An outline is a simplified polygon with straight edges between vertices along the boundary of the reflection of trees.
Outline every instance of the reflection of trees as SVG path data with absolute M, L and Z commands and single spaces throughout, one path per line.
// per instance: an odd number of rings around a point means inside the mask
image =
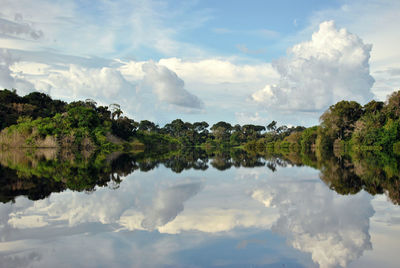
M 246 151 L 242 150 L 235 150 L 230 153 L 232 159 L 233 165 L 236 167 L 241 167 L 239 166 L 246 167 L 257 167 L 264 166 L 265 162 L 259 155 L 247 153 Z
M 400 180 L 398 166 L 397 168 L 399 162 L 394 158 L 380 158 L 379 156 L 363 158 L 357 158 L 357 155 L 352 163 L 350 159 L 333 160 L 327 161 L 321 170 L 325 177 L 320 177 L 325 181 L 329 181 L 332 189 L 342 194 L 353 194 L 363 189 L 373 195 L 386 193 L 394 204 L 400 204 Z
M 233 164 L 233 162 L 229 153 L 230 152 L 217 152 L 213 157 L 211 161 L 211 165 L 215 168 L 222 171 L 223 170 L 225 170 L 231 168 Z
M 139 167 L 138 163 L 133 160 L 132 157 L 127 154 L 119 154 L 117 158 L 113 161 L 111 161 L 111 169 L 112 173 L 111 176 L 115 176 L 110 179 L 115 180 L 121 179 L 119 178 L 127 176 L 132 173 L 136 170 L 140 168 Z
M 321 166 L 320 171 L 321 171 L 320 178 L 333 190 L 340 194 L 355 194 L 359 192 L 362 188 L 363 184 L 361 178 L 354 173 L 354 164 L 348 159 L 343 158 L 339 159 L 332 157 L 329 159 L 324 160 Z
M 13 201 L 16 196 L 24 195 L 33 200 L 43 199 L 48 196 L 53 192 L 60 192 L 67 189 L 90 192 L 94 190 L 96 186 L 106 186 L 110 183 L 114 184 L 116 189 L 121 181 L 121 176 L 125 176 L 136 168 L 135 163 L 121 156 L 115 159 L 107 159 L 102 155 L 93 155 L 89 158 L 83 157 L 79 154 L 65 158 L 66 154 L 62 153 L 46 158 L 39 154 L 31 154 L 25 151 L 21 152 L 16 151 L 13 154 L 2 152 L 0 156 L 1 163 L 0 168 L 0 200 L 3 202 Z
M 313 155 L 300 155 L 304 165 L 320 169 L 320 178 L 333 190 L 340 194 L 356 194 L 362 189 L 373 195 L 386 193 L 394 204 L 400 204 L 400 162 L 398 158 L 384 154 L 370 154 L 358 155 L 354 154 L 345 156 L 336 157 L 332 155 L 326 155 L 325 157 L 317 158 Z M 272 171 L 277 166 L 267 163 L 267 165 Z M 286 157 L 281 155 L 282 159 Z
M 286 168 L 288 165 L 299 165 L 298 163 L 294 164 L 291 159 L 283 157 L 282 155 L 270 154 L 265 154 L 267 155 L 263 155 L 263 158 L 266 162 L 265 166 L 273 172 L 277 171 L 278 167 Z
M 251 154 L 243 150 L 235 149 L 237 150 L 225 151 L 220 151 L 214 152 L 212 156 L 211 165 L 215 168 L 219 170 L 225 170 L 231 168 L 232 166 L 237 167 L 256 167 L 265 166 L 265 162 L 259 155 L 255 154 Z
M 23 195 L 27 196 L 30 200 L 37 200 L 45 198 L 53 192 L 60 192 L 65 190 L 65 186 L 62 182 L 58 182 L 53 180 L 42 179 L 34 176 L 28 179 L 19 177 L 16 170 L 11 169 L 0 165 L 0 202 L 6 203 L 14 200 L 16 196 Z
M 183 151 L 178 154 L 171 157 L 161 162 L 166 166 L 164 167 L 170 168 L 173 172 L 179 173 L 185 170 L 191 169 L 202 170 L 206 170 L 208 167 L 208 156 L 204 150 L 194 149 L 187 151 Z
M 276 171 L 280 167 L 305 165 L 320 169 L 320 178 L 333 190 L 340 194 L 354 194 L 363 189 L 373 195 L 386 193 L 395 204 L 400 204 L 400 182 L 399 159 L 393 156 L 381 155 L 357 155 L 336 157 L 331 155 L 323 158 L 318 158 L 313 154 L 296 154 L 292 152 L 281 154 L 266 154 L 262 156 L 242 150 L 220 150 L 208 152 L 197 148 L 187 150 L 158 154 L 154 152 L 143 152 L 134 155 L 130 154 L 114 153 L 106 156 L 100 154 L 88 156 L 83 156 L 79 154 L 46 152 L 34 153 L 0 152 L 1 169 L 0 188 L 0 201 L 5 202 L 12 201 L 16 196 L 24 195 L 33 200 L 45 198 L 53 192 L 59 192 L 66 189 L 89 192 L 94 190 L 96 186 L 118 188 L 123 178 L 138 170 L 145 172 L 152 170 L 161 164 L 177 173 L 190 169 L 205 170 L 209 168 L 209 159 L 212 167 L 222 171 L 233 167 L 258 167 L 265 166 L 272 171 Z
M 33 200 L 43 199 L 53 192 L 60 192 L 66 189 L 89 192 L 94 191 L 96 187 L 108 186 L 113 189 L 118 188 L 123 178 L 137 170 L 144 172 L 150 171 L 161 164 L 177 173 L 190 169 L 204 170 L 208 168 L 209 157 L 213 158 L 211 165 L 221 170 L 229 168 L 233 165 L 238 166 L 261 166 L 265 164 L 256 156 L 251 156 L 243 152 L 214 152 L 208 155 L 204 150 L 198 149 L 163 154 L 144 152 L 134 155 L 130 154 L 114 153 L 107 155 L 100 154 L 86 155 L 69 151 L 62 152 L 44 151 L 39 150 L 34 153 L 24 151 L 0 152 L 0 162 L 4 166 L 0 166 L 1 175 L 0 182 L 0 201 L 5 202 L 13 201 L 16 196 L 23 195 Z
M 379 194 L 386 193 L 394 204 L 400 204 L 400 159 L 394 156 L 390 156 L 380 153 L 374 154 L 357 155 L 354 156 L 355 173 L 363 179 L 363 188 L 371 194 Z

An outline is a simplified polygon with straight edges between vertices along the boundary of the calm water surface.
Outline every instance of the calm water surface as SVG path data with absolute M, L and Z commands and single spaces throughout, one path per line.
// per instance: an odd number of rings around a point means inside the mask
M 320 171 L 310 167 L 278 166 L 274 172 L 265 165 L 251 168 L 234 167 L 221 171 L 210 166 L 205 170 L 190 169 L 177 173 L 161 164 L 147 172 L 138 170 L 121 178 L 121 182 L 110 181 L 105 187 L 96 186 L 94 191 L 79 192 L 68 190 L 52 193 L 48 197 L 34 201 L 24 196 L 15 197 L 14 202 L 0 203 L 0 267 L 7 267 L 400 267 L 400 208 L 389 200 L 386 195 L 372 195 L 362 190 L 352 195 L 341 195 L 332 190 L 320 178 Z

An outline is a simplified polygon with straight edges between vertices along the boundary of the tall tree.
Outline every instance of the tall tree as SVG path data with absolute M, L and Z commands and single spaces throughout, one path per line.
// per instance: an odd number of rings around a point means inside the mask
M 276 130 L 277 122 L 273 120 L 272 122 L 267 125 L 267 130 L 275 132 L 274 131 Z
M 212 132 L 214 136 L 217 140 L 224 141 L 228 140 L 230 136 L 232 128 L 232 125 L 226 122 L 220 121 L 212 126 L 211 129 Z
M 119 116 L 120 117 L 123 112 L 122 113 L 121 106 L 118 104 L 114 103 L 109 106 L 111 110 L 111 114 L 113 121 L 116 115 L 118 120 Z
M 362 106 L 358 103 L 354 101 L 341 101 L 331 106 L 320 118 L 321 122 L 321 126 L 325 134 L 329 136 L 333 140 L 339 138 L 339 139 L 346 140 L 350 138 L 351 134 L 354 129 L 356 121 L 363 115 L 363 111 Z

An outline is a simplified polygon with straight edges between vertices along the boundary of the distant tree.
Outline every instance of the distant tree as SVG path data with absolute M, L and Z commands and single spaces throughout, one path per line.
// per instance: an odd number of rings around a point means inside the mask
M 207 122 L 203 121 L 201 122 L 197 122 L 193 123 L 194 130 L 198 133 L 207 133 L 208 135 L 208 130 L 209 124 Z
M 93 108 L 95 109 L 97 105 L 97 103 L 92 99 L 89 98 L 85 100 L 85 102 L 88 106 Z
M 400 91 L 395 91 L 387 99 L 384 111 L 385 113 L 389 118 L 396 119 L 400 118 Z
M 103 121 L 110 121 L 111 117 L 111 112 L 109 111 L 107 106 L 98 106 L 100 107 L 96 107 L 96 111 L 100 114 L 99 115 Z
M 142 131 L 153 132 L 157 130 L 158 128 L 158 126 L 154 123 L 148 120 L 141 120 L 138 126 L 138 130 Z
M 372 100 L 368 103 L 364 105 L 363 109 L 365 113 L 366 114 L 376 114 L 376 113 L 381 111 L 384 106 L 384 102 Z
M 51 117 L 55 115 L 57 113 L 61 113 L 65 112 L 65 109 L 67 104 L 65 102 L 58 100 L 54 100 L 48 95 L 43 93 L 37 92 L 33 92 L 21 98 L 23 103 L 33 105 L 35 108 L 30 116 L 34 118 L 41 117 Z
M 301 132 L 301 137 L 300 141 L 301 149 L 302 152 L 311 152 L 312 148 L 313 145 L 315 144 L 317 136 L 317 132 L 318 126 L 316 126 L 308 128 Z
M 233 132 L 241 132 L 242 130 L 242 129 L 241 125 L 237 124 L 234 126 L 233 125 L 233 130 L 232 128 Z
M 115 104 L 111 104 L 109 107 L 111 111 L 111 115 L 113 120 L 115 119 L 115 116 L 117 116 L 117 120 L 119 118 L 122 113 L 123 113 L 119 104 L 113 103 Z
M 279 133 L 284 133 L 288 131 L 288 127 L 284 125 L 281 126 L 277 128 L 276 127 L 276 131 L 279 135 Z
M 0 103 L 6 105 L 12 103 L 17 103 L 21 102 L 21 98 L 17 95 L 16 90 L 14 89 L 11 91 L 7 89 L 3 89 L 5 90 L 0 90 Z
M 208 137 L 209 133 L 208 129 L 209 125 L 207 122 L 203 121 L 201 122 L 197 122 L 193 123 L 193 129 L 195 133 L 194 143 L 197 144 L 205 143 Z
M 233 129 L 232 125 L 226 122 L 220 121 L 212 126 L 211 129 L 212 132 L 214 136 L 217 140 L 224 141 L 228 140 L 230 138 L 231 130 Z
M 332 141 L 337 138 L 345 140 L 351 137 L 352 132 L 354 129 L 356 121 L 363 115 L 363 110 L 360 104 L 354 101 L 341 101 L 332 106 L 320 117 L 321 123 L 321 127 L 326 135 L 330 137 Z
M 46 106 L 47 103 L 51 103 L 53 101 L 49 95 L 43 93 L 37 92 L 33 92 L 23 97 L 24 104 L 25 103 L 27 103 L 41 107 Z
M 139 124 L 133 120 L 129 118 L 124 116 L 125 117 L 120 117 L 112 122 L 112 132 L 119 137 L 120 137 L 126 140 L 133 136 L 135 133 Z
M 261 131 L 264 131 L 266 127 L 258 125 L 246 124 L 248 125 L 243 125 L 241 129 L 245 137 L 245 139 L 257 139 L 261 137 Z
M 277 122 L 273 120 L 272 122 L 267 125 L 267 130 L 275 132 L 274 131 L 276 130 Z
M 185 135 L 186 131 L 189 129 L 190 125 L 184 122 L 180 119 L 175 119 L 170 123 L 165 125 L 163 129 L 164 132 L 171 135 L 175 137 L 180 137 L 184 135 Z

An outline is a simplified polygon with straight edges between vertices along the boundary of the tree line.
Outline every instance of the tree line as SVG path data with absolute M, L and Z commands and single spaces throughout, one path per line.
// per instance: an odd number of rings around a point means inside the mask
M 247 124 L 243 125 L 235 125 L 222 121 L 216 123 L 211 126 L 205 121 L 191 123 L 176 119 L 162 127 L 148 120 L 136 121 L 124 115 L 120 105 L 98 106 L 96 102 L 90 99 L 68 103 L 58 100 L 54 100 L 44 93 L 34 92 L 22 97 L 17 94 L 15 90 L 5 90 L 0 91 L 0 130 L 7 128 L 11 131 L 28 131 L 44 139 L 47 136 L 55 136 L 59 141 L 68 137 L 74 141 L 70 144 L 82 144 L 83 140 L 87 139 L 95 146 L 112 146 L 113 142 L 120 140 L 119 144 L 134 141 L 143 144 L 147 148 L 174 148 L 199 146 L 208 147 L 227 147 L 242 146 L 249 150 L 260 151 L 280 148 L 292 150 L 330 152 L 338 148 L 350 147 L 358 151 L 379 150 L 391 152 L 400 152 L 400 90 L 390 95 L 386 102 L 372 101 L 363 106 L 354 101 L 341 101 L 331 106 L 320 117 L 320 125 L 308 128 L 300 126 L 293 127 L 281 126 L 275 121 L 262 125 Z M 28 136 L 31 141 L 37 137 Z M 116 137 L 117 139 L 110 138 L 110 134 Z
M 139 141 L 149 148 L 160 147 L 183 147 L 204 145 L 209 146 L 238 146 L 247 142 L 261 138 L 266 130 L 266 126 L 248 124 L 244 125 L 231 125 L 230 123 L 221 121 L 211 126 L 206 121 L 190 123 L 177 118 L 162 127 L 148 120 L 136 121 L 123 115 L 120 105 L 114 104 L 107 106 L 98 106 L 96 102 L 90 99 L 68 103 L 58 100 L 54 100 L 45 93 L 34 92 L 22 97 L 14 90 L 0 90 L 0 131 L 8 127 L 8 132 L 22 132 L 27 130 L 31 133 L 36 133 L 38 137 L 54 136 L 59 140 L 63 140 L 67 137 L 74 141 L 70 144 L 80 144 L 85 138 L 89 138 L 95 145 L 104 146 L 107 142 L 107 134 L 112 134 L 123 141 L 128 142 L 135 140 Z M 303 129 L 303 127 L 296 128 L 278 127 L 272 125 L 268 127 L 277 139 L 288 135 L 293 131 Z M 34 141 L 37 137 L 28 136 L 27 141 Z
M 255 150 L 274 149 L 280 149 L 299 150 L 303 152 L 316 152 L 320 154 L 329 154 L 338 151 L 347 151 L 362 152 L 375 151 L 400 154 L 400 91 L 396 91 L 391 94 L 385 102 L 377 101 L 373 100 L 363 106 L 354 101 L 341 101 L 329 107 L 320 117 L 320 125 L 294 131 L 282 138 L 282 135 L 276 140 L 276 133 L 265 133 L 263 138 L 248 143 L 247 146 Z

